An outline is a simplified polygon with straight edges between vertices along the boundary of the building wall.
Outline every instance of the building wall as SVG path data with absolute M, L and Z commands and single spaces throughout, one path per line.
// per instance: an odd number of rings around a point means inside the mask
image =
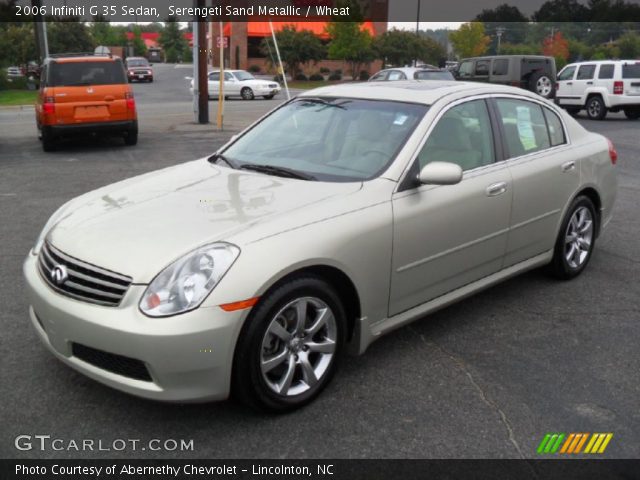
M 349 63 L 339 60 L 323 60 L 314 65 L 312 62 L 302 67 L 303 73 L 307 76 L 316 73 L 320 73 L 321 68 L 327 68 L 332 72 L 339 69 L 342 70 L 344 76 L 349 76 L 351 67 Z M 275 75 L 277 71 L 276 67 L 271 65 L 268 58 L 247 58 L 247 69 L 254 65 L 259 66 L 263 74 Z M 382 61 L 375 61 L 370 64 L 366 64 L 361 66 L 360 70 L 366 70 L 370 75 L 382 69 Z

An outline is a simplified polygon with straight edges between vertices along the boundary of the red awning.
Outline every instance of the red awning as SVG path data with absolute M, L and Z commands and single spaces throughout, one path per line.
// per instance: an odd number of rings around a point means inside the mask
M 273 28 L 276 33 L 281 30 L 286 26 L 293 26 L 296 30 L 301 31 L 306 30 L 310 31 L 323 40 L 327 40 L 330 38 L 326 30 L 328 22 L 272 22 Z M 247 23 L 247 37 L 266 37 L 271 36 L 271 31 L 269 22 L 251 21 Z M 373 36 L 375 32 L 372 22 L 364 22 L 362 26 L 362 30 L 367 30 Z M 227 23 L 224 27 L 224 36 L 230 36 L 232 31 L 232 23 Z

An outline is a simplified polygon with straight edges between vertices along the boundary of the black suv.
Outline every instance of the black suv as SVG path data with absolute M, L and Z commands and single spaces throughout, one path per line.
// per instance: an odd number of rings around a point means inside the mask
M 555 91 L 556 67 L 554 58 L 546 56 L 524 55 L 502 55 L 494 56 L 478 57 L 463 59 L 453 73 L 458 80 L 487 82 L 515 86 L 529 90 L 538 94 L 545 98 L 553 98 Z

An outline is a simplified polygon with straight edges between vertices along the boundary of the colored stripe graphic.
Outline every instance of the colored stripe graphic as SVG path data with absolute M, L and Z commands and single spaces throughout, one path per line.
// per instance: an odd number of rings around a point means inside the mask
M 568 434 L 560 433 L 547 433 L 540 443 L 537 449 L 537 454 L 553 454 L 557 453 L 564 454 L 578 454 L 582 453 L 591 454 L 602 454 L 606 449 L 613 436 L 613 433 L 572 433 Z

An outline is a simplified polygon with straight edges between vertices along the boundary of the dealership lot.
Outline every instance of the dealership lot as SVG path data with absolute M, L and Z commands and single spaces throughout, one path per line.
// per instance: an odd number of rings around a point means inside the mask
M 0 405 L 0 457 L 79 457 L 78 451 L 18 451 L 13 446 L 16 435 L 45 435 L 68 440 L 92 439 L 108 447 L 116 439 L 193 439 L 194 451 L 88 451 L 88 457 L 267 457 L 356 458 L 535 457 L 538 444 L 546 432 L 613 432 L 606 456 L 637 458 L 640 441 L 639 385 L 640 355 L 637 348 L 640 251 L 637 199 L 640 188 L 638 122 L 629 122 L 620 114 L 611 115 L 606 122 L 581 121 L 588 128 L 610 137 L 619 151 L 619 194 L 614 221 L 600 239 L 588 271 L 572 282 L 560 283 L 536 271 L 509 281 L 393 333 L 375 343 L 363 357 L 345 357 L 340 372 L 324 394 L 307 408 L 286 416 L 257 415 L 231 402 L 201 405 L 164 405 L 134 398 L 95 383 L 55 361 L 38 342 L 28 323 L 21 268 L 22 261 L 49 215 L 66 200 L 81 193 L 118 180 L 199 157 L 213 151 L 232 134 L 283 100 L 283 93 L 272 101 L 229 101 L 226 106 L 226 132 L 194 124 L 185 77 L 191 71 L 169 65 L 156 65 L 156 83 L 134 85 L 140 118 L 140 138 L 137 147 L 125 147 L 121 139 L 84 140 L 66 145 L 56 152 L 44 155 L 37 140 L 32 110 L 0 110 L 0 220 L 2 228 L 0 291 L 3 333 L 1 342 L 3 401 Z M 216 102 L 210 103 L 214 120 Z

